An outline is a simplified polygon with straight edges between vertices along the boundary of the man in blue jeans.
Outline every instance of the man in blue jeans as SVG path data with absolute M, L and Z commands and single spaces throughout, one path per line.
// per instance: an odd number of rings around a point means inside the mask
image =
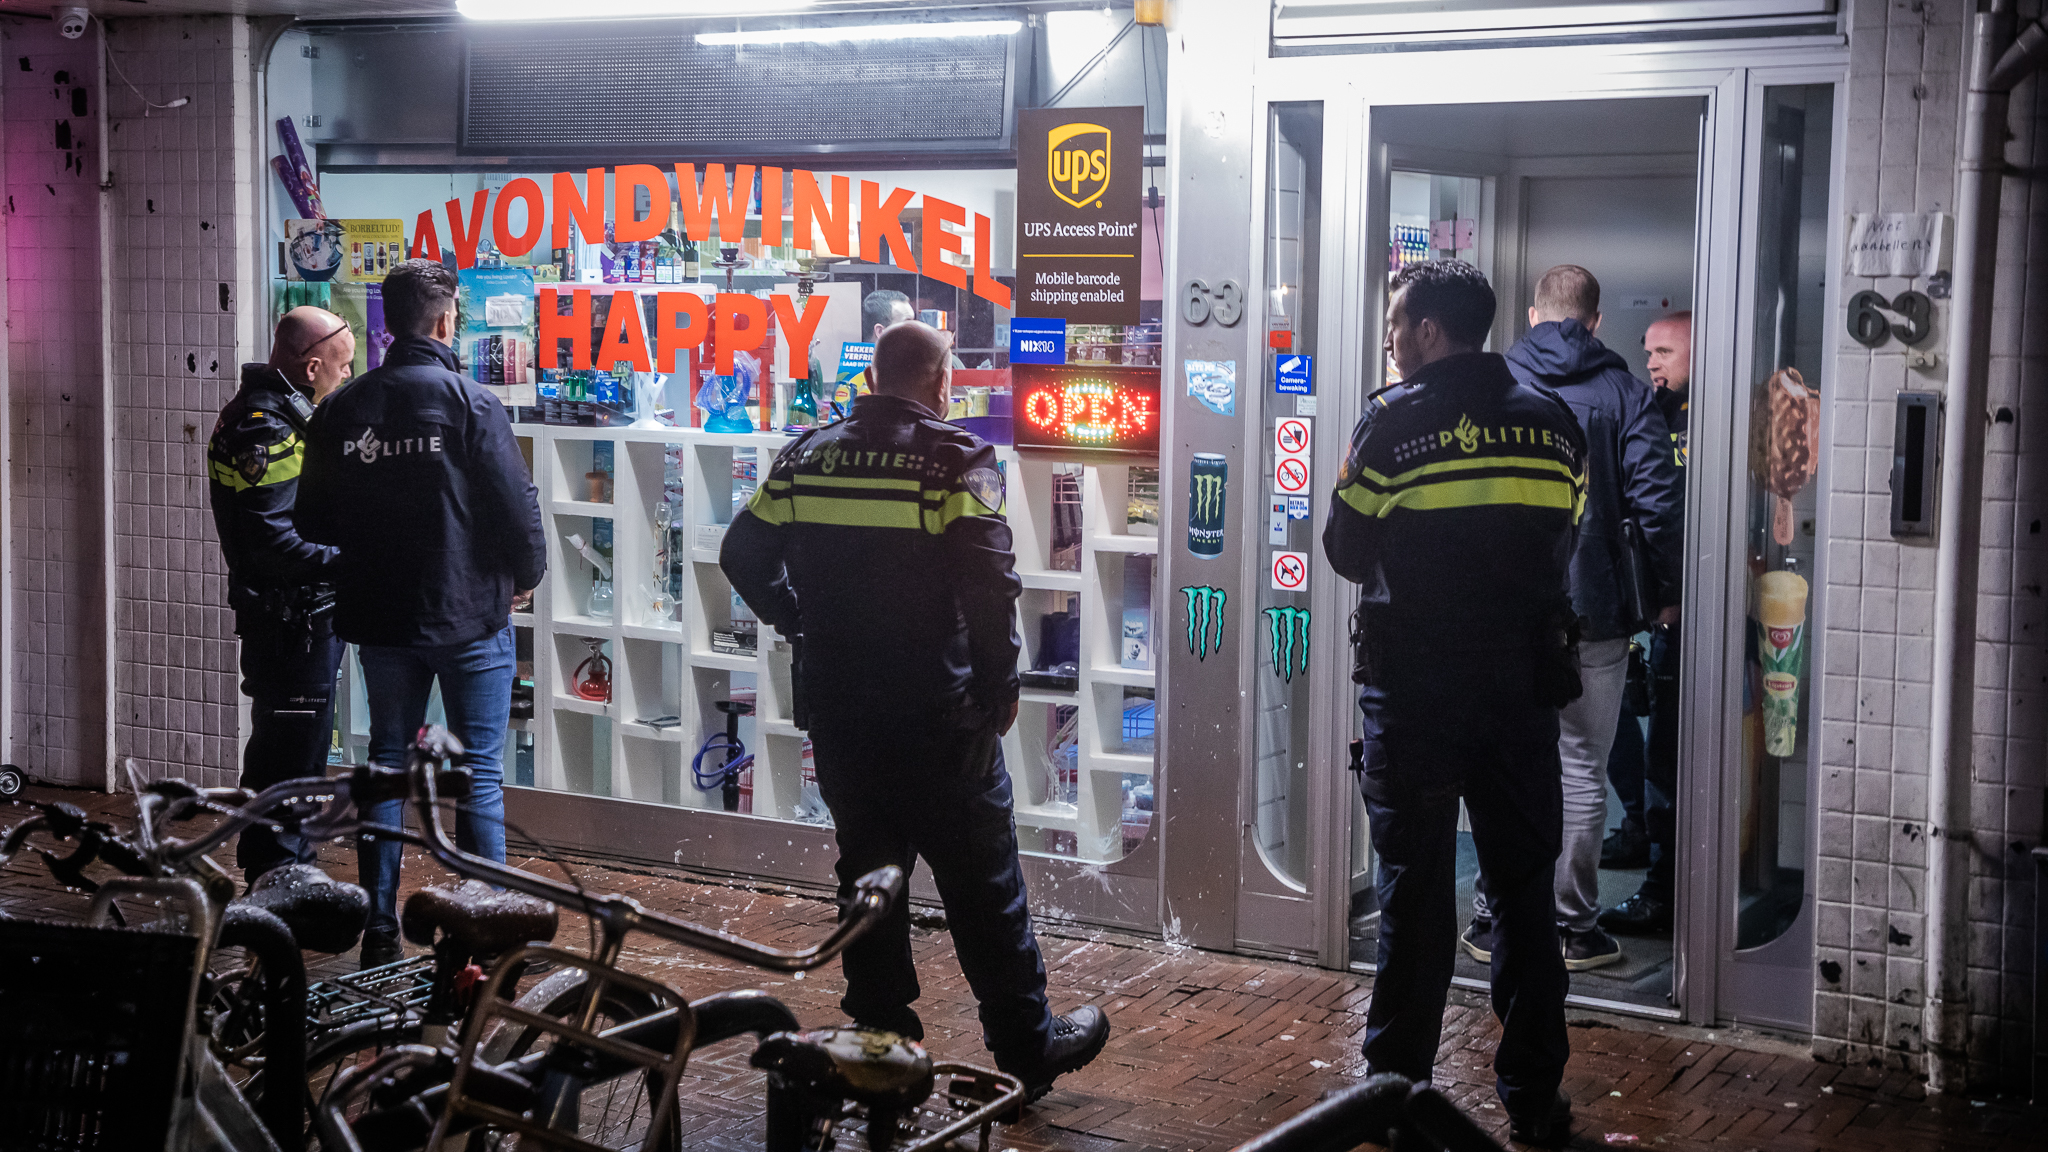
M 463 851 L 503 861 L 502 754 L 516 664 L 509 605 L 539 582 L 545 569 L 544 535 L 536 494 L 505 410 L 487 390 L 462 375 L 452 345 L 456 328 L 457 275 L 436 261 L 408 260 L 395 267 L 382 287 L 386 324 L 396 338 L 381 366 L 336 391 L 311 419 L 297 508 L 298 531 L 308 540 L 337 546 L 335 633 L 359 648 L 371 718 L 371 760 L 386 767 L 403 767 L 407 747 L 424 722 L 429 696 L 438 678 L 449 728 L 470 753 L 471 791 L 458 809 L 457 840 Z M 402 845 L 367 837 L 359 847 L 360 878 L 373 903 L 359 961 L 366 969 L 402 959 L 395 908 Z M 398 826 L 404 805 L 388 801 L 364 811 L 366 821 Z

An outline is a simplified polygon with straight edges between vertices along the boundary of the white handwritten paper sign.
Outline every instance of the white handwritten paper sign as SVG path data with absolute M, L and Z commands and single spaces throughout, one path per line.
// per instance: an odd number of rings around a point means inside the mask
M 1848 247 L 1849 275 L 1884 277 L 1916 277 L 1932 275 L 1947 263 L 1948 217 L 1942 213 L 1858 213 L 1853 216 Z

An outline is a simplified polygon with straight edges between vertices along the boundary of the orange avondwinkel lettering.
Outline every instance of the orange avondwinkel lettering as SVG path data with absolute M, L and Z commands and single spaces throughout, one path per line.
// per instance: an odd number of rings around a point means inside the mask
M 792 173 L 793 190 L 794 246 L 815 253 L 821 250 L 833 255 L 847 256 L 852 254 L 849 243 L 851 226 L 850 179 L 844 176 L 830 176 L 831 202 L 828 208 L 813 172 L 795 169 Z
M 923 212 L 921 224 L 925 276 L 962 290 L 967 286 L 965 272 L 944 258 L 947 253 L 962 254 L 960 238 L 947 229 L 944 225 L 964 225 L 966 221 L 964 208 L 927 194 L 923 198 Z
M 603 242 L 605 173 L 603 168 L 591 168 L 585 172 L 584 190 L 578 191 L 573 173 L 555 173 L 552 178 L 551 247 L 568 248 L 570 241 L 570 225 L 572 218 L 584 242 L 596 244 Z
M 618 165 L 613 175 L 614 195 L 613 219 L 615 240 L 619 242 L 636 242 L 655 238 L 669 225 L 671 194 L 667 175 L 654 165 L 642 164 Z M 650 205 L 648 217 L 642 218 L 635 215 L 640 188 L 648 189 Z
M 545 227 L 547 206 L 540 185 L 530 178 L 522 177 L 510 181 L 499 193 L 492 211 L 494 243 L 500 252 L 513 257 L 525 255 L 535 247 Z M 512 233 L 510 222 L 510 205 L 523 201 L 526 205 L 526 228 L 522 233 Z
M 974 220 L 973 293 L 1001 308 L 1008 309 L 1012 306 L 1013 295 L 1009 286 L 996 279 L 991 270 L 992 224 L 987 216 L 976 213 Z
M 408 247 L 408 258 L 441 261 L 442 254 L 432 210 L 421 211 L 416 222 L 413 238 Z
M 733 180 L 728 186 L 723 163 L 706 164 L 701 193 L 693 164 L 680 163 L 675 166 L 678 193 L 685 231 L 690 239 L 701 242 L 709 241 L 714 212 L 721 245 L 737 247 L 744 234 L 746 212 L 754 181 L 754 165 L 735 166 Z
M 485 210 L 488 189 L 479 189 L 473 197 L 471 213 L 466 227 L 459 199 L 449 199 L 445 206 L 449 221 L 457 269 L 474 267 L 476 253 L 483 231 Z
M 863 180 L 860 184 L 861 193 L 860 238 L 860 259 L 870 263 L 882 263 L 881 250 L 883 242 L 887 240 L 896 264 L 903 269 L 914 274 L 919 273 L 912 248 L 901 226 L 901 214 L 914 194 L 910 189 L 893 189 L 885 201 L 880 198 L 880 187 L 876 182 Z

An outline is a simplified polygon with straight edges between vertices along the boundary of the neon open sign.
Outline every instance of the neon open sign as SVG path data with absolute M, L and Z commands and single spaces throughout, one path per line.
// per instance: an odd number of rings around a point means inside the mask
M 1017 446 L 1105 450 L 1157 456 L 1159 440 L 1160 384 L 1158 368 L 1085 365 L 1012 365 L 1014 439 Z

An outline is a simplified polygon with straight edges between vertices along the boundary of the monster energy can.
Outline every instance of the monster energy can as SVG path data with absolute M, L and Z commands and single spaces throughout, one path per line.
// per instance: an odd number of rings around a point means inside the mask
M 1225 535 L 1225 511 L 1227 504 L 1227 459 L 1220 453 L 1194 453 L 1191 460 L 1188 511 L 1189 552 L 1199 558 L 1216 558 L 1222 553 Z

